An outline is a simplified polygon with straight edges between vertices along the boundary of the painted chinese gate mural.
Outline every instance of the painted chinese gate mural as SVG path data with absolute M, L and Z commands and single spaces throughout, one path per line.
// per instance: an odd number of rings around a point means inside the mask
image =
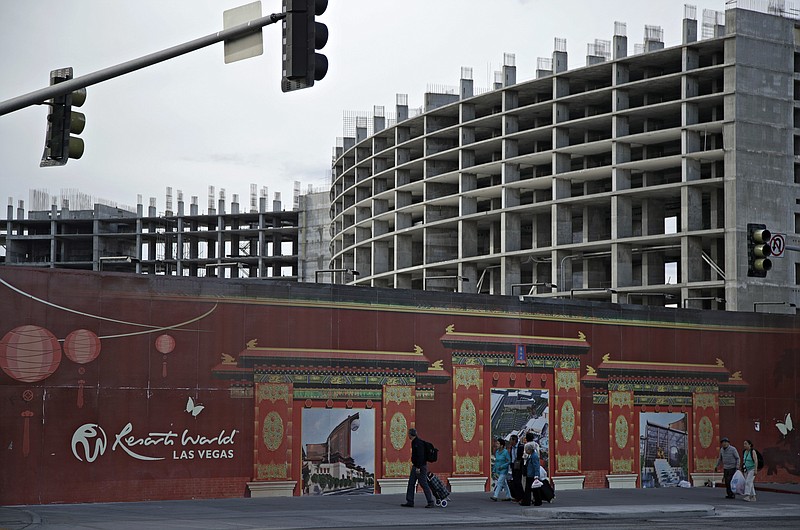
M 605 487 L 613 480 L 628 480 L 641 487 L 671 485 L 680 480 L 698 481 L 712 473 L 721 435 L 740 442 L 750 437 L 765 456 L 768 481 L 793 483 L 800 475 L 800 441 L 792 419 L 799 416 L 800 328 L 792 317 L 601 306 L 576 303 L 525 302 L 509 297 L 461 295 L 301 284 L 265 283 L 0 267 L 0 503 L 9 504 L 276 495 L 401 494 L 411 465 L 407 428 L 414 427 L 441 450 L 432 469 L 458 491 L 486 490 L 491 476 L 491 438 L 530 431 L 541 445 L 549 471 L 561 487 Z

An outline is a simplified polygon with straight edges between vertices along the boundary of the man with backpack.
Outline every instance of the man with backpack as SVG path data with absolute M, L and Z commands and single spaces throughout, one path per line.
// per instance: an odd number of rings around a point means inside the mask
M 412 465 L 409 478 L 406 499 L 406 503 L 400 505 L 404 507 L 414 507 L 417 480 L 420 483 L 427 501 L 426 508 L 432 508 L 436 505 L 427 478 L 428 473 L 427 466 L 428 458 L 426 452 L 427 443 L 418 437 L 416 429 L 411 428 L 408 432 L 411 443 L 411 459 Z

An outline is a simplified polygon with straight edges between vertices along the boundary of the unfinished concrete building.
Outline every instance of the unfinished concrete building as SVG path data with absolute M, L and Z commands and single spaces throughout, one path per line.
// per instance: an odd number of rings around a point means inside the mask
M 0 226 L 0 232 L 5 248 L 4 266 L 32 266 L 187 276 L 210 276 L 226 278 L 277 278 L 297 281 L 299 272 L 298 209 L 283 211 L 279 193 L 268 210 L 265 193 L 257 201 L 255 193 L 251 188 L 251 204 L 248 210 L 241 208 L 236 194 L 228 205 L 222 189 L 218 199 L 210 186 L 208 209 L 200 213 L 197 197 L 193 197 L 187 212 L 180 191 L 176 211 L 172 210 L 171 188 L 167 188 L 166 210 L 158 213 L 154 197 L 146 210 L 140 199 L 135 211 L 125 208 L 91 201 L 79 209 L 70 209 L 68 200 L 45 211 L 35 208 L 26 215 L 23 204 L 19 205 L 15 214 L 13 204 L 8 204 L 6 222 Z
M 409 110 L 406 96 L 399 94 L 394 116 L 377 107 L 371 115 L 357 115 L 335 149 L 331 197 L 331 269 L 356 270 L 360 275 L 341 277 L 347 283 L 385 287 L 532 296 L 585 298 L 630 303 L 747 311 L 794 312 L 800 269 L 796 253 L 785 251 L 765 278 L 748 277 L 747 223 L 763 223 L 792 247 L 800 215 L 800 47 L 798 22 L 772 1 L 759 11 L 741 8 L 705 13 L 699 25 L 695 8 L 686 5 L 681 45 L 664 47 L 661 28 L 646 26 L 644 42 L 630 55 L 625 24 L 616 23 L 613 39 L 589 44 L 586 67 L 568 70 L 565 41 L 557 39 L 552 58 L 540 59 L 536 79 L 517 81 L 514 55 L 508 55 L 492 89 L 482 92 L 473 87 L 471 69 L 463 69 L 459 88 L 428 90 L 423 109 Z

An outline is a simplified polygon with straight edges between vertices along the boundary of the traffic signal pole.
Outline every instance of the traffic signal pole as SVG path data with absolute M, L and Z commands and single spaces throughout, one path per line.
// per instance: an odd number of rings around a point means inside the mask
M 34 105 L 43 104 L 53 98 L 69 94 L 83 88 L 109 80 L 197 50 L 218 42 L 238 38 L 257 31 L 266 26 L 282 20 L 286 15 L 282 13 L 273 14 L 212 34 L 114 66 L 78 77 L 26 94 L 4 101 L 0 103 L 0 116 Z

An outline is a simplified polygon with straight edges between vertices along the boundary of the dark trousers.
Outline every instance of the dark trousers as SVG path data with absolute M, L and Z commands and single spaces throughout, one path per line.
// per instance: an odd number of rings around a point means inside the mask
M 729 469 L 725 468 L 723 472 L 723 476 L 726 489 L 726 495 L 730 497 L 734 495 L 731 489 L 731 482 L 736 470 L 735 468 Z
M 551 502 L 554 497 L 554 491 L 552 486 L 548 479 L 543 479 L 543 484 L 540 490 L 542 500 L 547 502 Z
M 523 498 L 524 494 L 522 483 L 522 470 L 512 470 L 512 477 L 509 483 L 510 494 L 513 499 L 519 500 Z
M 427 474 L 428 476 L 427 465 L 425 465 L 419 468 L 412 466 L 409 478 L 406 499 L 407 503 L 414 505 L 417 480 L 419 482 L 422 488 L 428 504 L 433 504 L 434 500 L 428 481 Z
M 539 507 L 542 503 L 541 492 L 541 488 L 532 488 L 532 484 L 536 477 L 526 477 L 526 483 L 523 498 L 520 504 L 524 506 L 531 506 L 531 498 L 533 495 L 534 505 Z

